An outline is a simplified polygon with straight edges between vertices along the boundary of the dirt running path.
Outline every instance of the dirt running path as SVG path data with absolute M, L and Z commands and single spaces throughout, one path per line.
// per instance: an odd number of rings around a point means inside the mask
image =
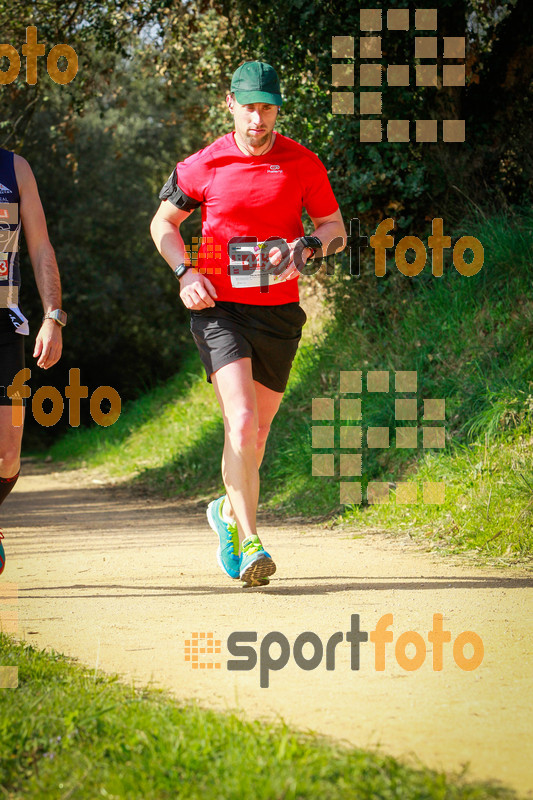
M 2 509 L 8 562 L 0 583 L 0 600 L 5 584 L 18 585 L 19 636 L 39 647 L 52 647 L 94 668 L 117 672 L 134 681 L 168 687 L 178 698 L 195 699 L 220 710 L 242 708 L 250 716 L 282 717 L 286 722 L 367 747 L 381 746 L 382 751 L 455 772 L 469 762 L 471 777 L 500 780 L 533 797 L 533 687 L 532 662 L 533 575 L 524 571 L 485 569 L 455 564 L 419 551 L 408 539 L 373 534 L 351 540 L 347 531 L 329 531 L 319 526 L 262 524 L 259 529 L 279 568 L 269 588 L 247 592 L 220 572 L 215 560 L 215 539 L 200 508 L 175 503 L 147 501 L 91 483 L 83 473 L 28 475 L 29 469 Z M 257 653 L 264 635 L 273 630 L 283 633 L 291 644 L 303 631 L 315 631 L 325 643 L 335 631 L 349 631 L 351 614 L 360 614 L 361 630 L 372 631 L 385 613 L 393 613 L 394 644 L 387 644 L 385 672 L 374 669 L 374 644 L 362 643 L 360 671 L 350 669 L 350 645 L 344 641 L 337 646 L 335 671 L 325 671 L 325 658 L 313 672 L 299 669 L 292 656 L 283 671 L 271 672 L 269 688 L 260 688 L 259 667 L 249 671 L 228 671 L 227 638 L 232 631 L 258 631 Z M 481 667 L 463 672 L 454 662 L 451 644 L 445 645 L 443 671 L 432 671 L 432 647 L 426 636 L 438 611 L 454 640 L 462 631 L 474 631 L 483 639 L 485 654 Z M 417 671 L 404 671 L 395 660 L 395 643 L 402 631 L 417 630 L 427 643 L 427 659 Z M 221 668 L 193 669 L 184 656 L 184 644 L 194 633 L 213 633 L 221 642 L 221 656 L 199 655 L 204 661 L 221 660 Z M 313 651 L 308 643 L 303 652 L 308 659 Z M 272 644 L 271 655 L 277 659 L 279 648 Z

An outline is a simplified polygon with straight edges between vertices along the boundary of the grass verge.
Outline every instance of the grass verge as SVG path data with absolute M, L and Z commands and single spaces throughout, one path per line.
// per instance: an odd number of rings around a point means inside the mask
M 507 563 L 531 561 L 533 530 L 533 462 L 531 455 L 533 440 L 530 429 L 519 429 L 510 435 L 464 445 L 457 445 L 441 455 L 429 454 L 416 468 L 413 475 L 405 475 L 405 480 L 391 486 L 389 503 L 371 505 L 364 510 L 357 506 L 350 506 L 341 521 L 361 527 L 367 526 L 405 533 L 426 542 L 432 550 L 442 553 L 460 553 L 472 550 L 480 562 L 490 558 L 492 563 Z M 423 485 L 436 482 L 445 484 L 445 498 L 442 503 L 423 502 Z M 407 501 L 410 487 L 418 502 Z
M 287 726 L 244 721 L 234 714 L 222 715 L 193 706 L 182 706 L 162 693 L 124 686 L 117 679 L 90 672 L 56 653 L 40 651 L 0 634 L 0 664 L 19 666 L 19 688 L 3 691 L 0 712 L 0 794 L 13 800 L 39 798 L 103 798 L 142 800 L 255 798 L 269 800 L 352 798 L 359 800 L 510 800 L 517 797 L 513 791 L 493 785 L 466 782 L 465 776 L 449 776 L 425 768 L 413 769 L 392 758 L 333 745 L 324 739 L 291 731 Z

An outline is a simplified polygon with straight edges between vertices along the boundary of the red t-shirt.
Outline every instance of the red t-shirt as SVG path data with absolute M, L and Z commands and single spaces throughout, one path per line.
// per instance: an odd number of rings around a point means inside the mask
M 265 156 L 247 156 L 240 151 L 231 132 L 176 165 L 178 187 L 188 196 L 202 203 L 202 241 L 199 245 L 197 267 L 207 275 L 216 289 L 219 300 L 265 305 L 283 304 L 299 300 L 298 279 L 278 282 L 265 258 L 269 248 L 262 244 L 271 237 L 291 242 L 303 235 L 302 212 L 304 207 L 312 218 L 328 216 L 339 207 L 330 185 L 325 167 L 315 154 L 293 140 L 278 133 L 272 148 Z M 235 237 L 248 237 L 248 242 L 235 242 Z M 198 244 L 193 241 L 191 252 L 194 258 Z

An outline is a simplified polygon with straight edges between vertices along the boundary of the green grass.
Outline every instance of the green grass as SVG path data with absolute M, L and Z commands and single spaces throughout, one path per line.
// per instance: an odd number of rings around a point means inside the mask
M 125 406 L 117 422 L 108 428 L 73 429 L 49 449 L 51 457 L 72 467 L 103 467 L 113 476 L 134 479 L 142 475 L 142 485 L 148 489 L 185 495 L 191 492 L 195 480 L 201 475 L 199 486 L 212 486 L 220 470 L 220 459 L 223 440 L 223 428 L 213 390 L 207 383 L 196 350 L 191 350 L 184 355 L 182 371 L 164 384 Z M 205 441 L 211 438 L 217 442 L 211 451 L 205 450 Z
M 363 442 L 367 427 L 388 427 L 391 431 L 391 448 L 363 450 L 363 497 L 368 480 L 396 483 L 403 480 L 436 481 L 446 474 L 447 496 L 445 506 L 396 507 L 393 499 L 387 507 L 346 509 L 346 518 L 360 525 L 382 523 L 388 527 L 423 526 L 436 542 L 451 549 L 474 549 L 489 556 L 525 559 L 531 556 L 533 541 L 531 518 L 532 481 L 526 453 L 532 442 L 533 374 L 533 291 L 530 272 L 533 259 L 533 217 L 531 213 L 470 221 L 462 232 L 478 237 L 485 249 L 485 265 L 477 275 L 466 279 L 448 265 L 442 278 L 433 278 L 428 267 L 417 278 L 405 278 L 391 263 L 386 277 L 378 280 L 367 262 L 358 280 L 337 269 L 334 276 L 321 277 L 335 315 L 322 325 L 322 333 L 304 336 L 281 409 L 273 425 L 262 470 L 262 505 L 277 513 L 316 518 L 340 515 L 338 454 L 335 478 L 313 476 L 311 468 L 311 406 L 313 397 L 339 398 L 339 372 L 346 370 L 388 370 L 391 376 L 390 393 L 362 392 Z M 203 497 L 222 487 L 219 468 L 223 431 L 213 389 L 206 383 L 195 351 L 187 355 L 183 371 L 163 386 L 126 406 L 118 423 L 107 429 L 72 431 L 50 449 L 55 460 L 105 468 L 110 474 L 128 476 L 136 485 L 172 496 Z M 446 398 L 446 450 L 423 451 L 421 435 L 416 451 L 394 447 L 395 410 L 394 371 L 417 370 L 419 419 L 401 424 L 424 426 L 422 398 Z M 492 471 L 471 472 L 486 444 L 490 452 Z M 335 445 L 339 449 L 338 418 Z
M 373 505 L 363 510 L 353 505 L 341 521 L 361 527 L 381 528 L 402 533 L 409 532 L 412 536 L 426 541 L 434 551 L 459 553 L 472 549 L 481 561 L 488 557 L 507 564 L 529 560 L 533 549 L 533 461 L 531 454 L 533 441 L 530 430 L 519 429 L 506 437 L 486 438 L 484 445 L 478 442 L 456 447 L 440 455 L 428 454 L 411 478 L 405 475 L 405 482 L 417 484 L 419 503 L 413 504 L 396 504 L 397 488 L 390 491 L 390 503 Z M 446 494 L 444 504 L 421 503 L 421 483 L 430 482 L 445 482 Z
M 162 693 L 125 686 L 115 679 L 83 669 L 57 654 L 38 651 L 0 634 L 0 664 L 19 666 L 19 688 L 3 690 L 0 711 L 0 795 L 15 800 L 69 798 L 93 800 L 97 797 L 138 800 L 247 798 L 270 800 L 352 798 L 359 800 L 486 800 L 491 797 L 510 800 L 517 795 L 509 789 L 478 783 L 467 783 L 464 776 L 448 776 L 425 768 L 413 769 L 392 758 L 331 744 L 324 739 L 292 731 L 285 726 L 242 721 L 236 714 L 222 715 L 193 706 L 181 705 Z

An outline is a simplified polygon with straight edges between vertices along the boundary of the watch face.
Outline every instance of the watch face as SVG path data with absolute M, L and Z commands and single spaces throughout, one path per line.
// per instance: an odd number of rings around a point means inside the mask
M 53 319 L 62 326 L 65 326 L 67 322 L 67 314 L 63 310 L 57 309 L 47 314 L 47 318 Z
M 177 267 L 176 266 L 175 273 L 176 277 L 179 279 L 186 273 L 189 268 L 186 264 L 182 264 Z
M 310 236 L 305 236 L 301 238 L 303 238 L 305 245 L 315 250 L 315 251 L 322 247 L 322 242 L 318 237 Z

